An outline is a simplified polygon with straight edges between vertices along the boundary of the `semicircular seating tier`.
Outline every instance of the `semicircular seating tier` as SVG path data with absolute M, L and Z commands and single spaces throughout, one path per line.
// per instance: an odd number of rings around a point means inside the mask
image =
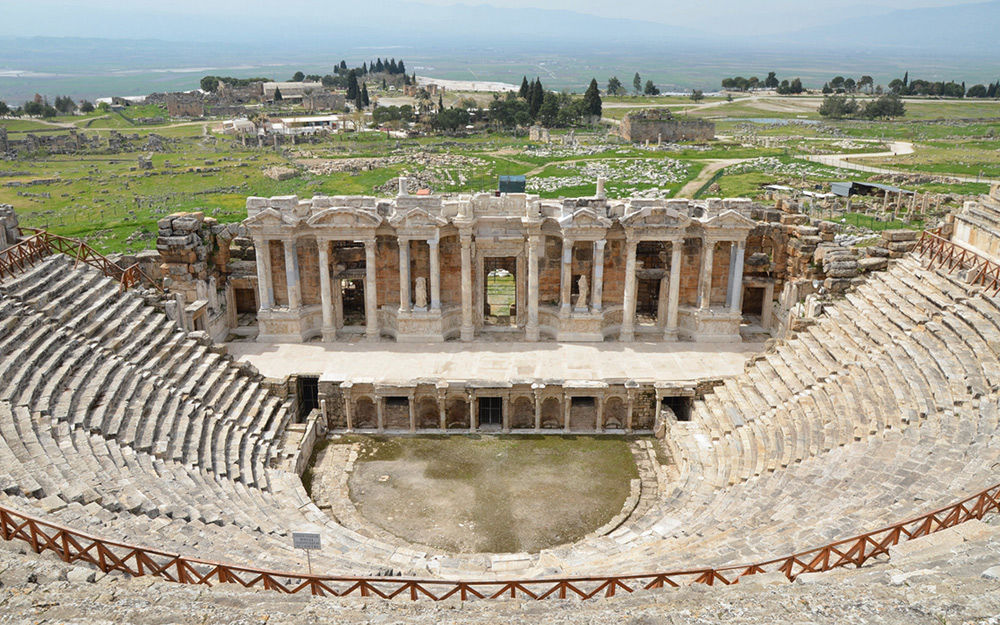
M 301 570 L 303 560 L 291 547 L 290 531 L 305 526 L 321 528 L 324 547 L 312 566 L 329 574 L 373 574 L 388 568 L 413 576 L 478 577 L 495 575 L 494 564 L 504 560 L 506 576 L 630 573 L 758 561 L 850 536 L 942 506 L 994 483 L 1000 455 L 997 402 L 1000 379 L 1000 302 L 904 257 L 827 308 L 815 323 L 748 364 L 746 370 L 694 402 L 691 421 L 673 423 L 664 442 L 679 471 L 642 510 L 614 532 L 523 557 L 522 569 L 510 570 L 510 558 L 495 560 L 493 554 L 434 554 L 386 541 L 341 526 L 312 503 L 297 476 L 276 467 L 283 433 L 291 417 L 290 407 L 264 389 L 256 372 L 184 333 L 136 292 L 119 293 L 115 282 L 87 267 L 75 268 L 65 257 L 53 256 L 0 285 L 0 503 L 94 535 L 187 555 L 270 569 Z

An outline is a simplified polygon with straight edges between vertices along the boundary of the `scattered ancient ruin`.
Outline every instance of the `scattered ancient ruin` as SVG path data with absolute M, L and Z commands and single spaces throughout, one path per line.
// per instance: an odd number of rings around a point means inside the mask
M 712 141 L 715 137 L 715 124 L 709 121 L 688 119 L 682 120 L 675 119 L 669 109 L 662 108 L 658 109 L 645 109 L 629 113 L 624 116 L 619 127 L 619 132 L 624 139 L 636 143 L 651 143 L 687 141 Z

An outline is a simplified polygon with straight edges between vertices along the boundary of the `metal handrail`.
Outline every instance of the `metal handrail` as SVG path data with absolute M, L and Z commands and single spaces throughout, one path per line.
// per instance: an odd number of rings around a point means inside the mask
M 980 253 L 957 244 L 950 240 L 940 235 L 940 229 L 924 230 L 913 251 L 918 254 L 928 259 L 928 269 L 934 269 L 935 265 L 949 273 L 959 269 L 965 269 L 971 272 L 968 282 L 974 285 L 980 285 L 987 291 L 992 290 L 993 296 L 1000 292 L 1000 265 Z
M 454 597 L 461 599 L 528 598 L 538 600 L 555 597 L 584 599 L 696 583 L 712 586 L 737 584 L 744 576 L 781 571 L 790 581 L 804 573 L 820 572 L 850 565 L 859 567 L 874 557 L 888 555 L 890 547 L 1000 510 L 1000 483 L 958 502 L 915 518 L 809 550 L 755 564 L 649 573 L 582 577 L 464 581 L 391 577 L 318 575 L 277 571 L 215 562 L 104 539 L 66 528 L 0 505 L 0 537 L 6 540 L 23 540 L 36 552 L 53 551 L 66 563 L 87 562 L 106 572 L 118 571 L 133 576 L 151 575 L 179 583 L 208 585 L 230 583 L 293 594 L 307 590 L 315 596 L 350 596 L 442 600 Z
M 75 266 L 82 262 L 94 267 L 106 275 L 118 281 L 122 291 L 139 284 L 143 279 L 161 293 L 163 288 L 142 271 L 138 263 L 124 268 L 92 248 L 82 240 L 57 235 L 41 229 L 21 228 L 22 235 L 32 233 L 12 246 L 0 251 L 0 279 L 8 276 L 12 277 L 23 271 L 42 258 L 53 253 L 61 253 L 75 260 Z

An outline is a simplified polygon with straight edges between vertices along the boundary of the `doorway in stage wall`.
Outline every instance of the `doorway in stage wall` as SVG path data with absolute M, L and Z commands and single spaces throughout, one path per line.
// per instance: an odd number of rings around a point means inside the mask
M 488 257 L 483 259 L 484 267 L 484 308 L 483 313 L 484 325 L 494 327 L 516 327 L 517 313 L 516 307 L 517 299 L 517 265 L 515 257 Z
M 480 426 L 502 426 L 502 398 L 498 397 L 478 397 L 478 421 Z

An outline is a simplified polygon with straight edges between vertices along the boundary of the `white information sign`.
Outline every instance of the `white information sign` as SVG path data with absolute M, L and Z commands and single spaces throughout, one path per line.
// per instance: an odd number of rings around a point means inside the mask
M 309 532 L 293 532 L 293 546 L 295 549 L 312 550 L 321 550 L 321 539 L 319 533 Z

